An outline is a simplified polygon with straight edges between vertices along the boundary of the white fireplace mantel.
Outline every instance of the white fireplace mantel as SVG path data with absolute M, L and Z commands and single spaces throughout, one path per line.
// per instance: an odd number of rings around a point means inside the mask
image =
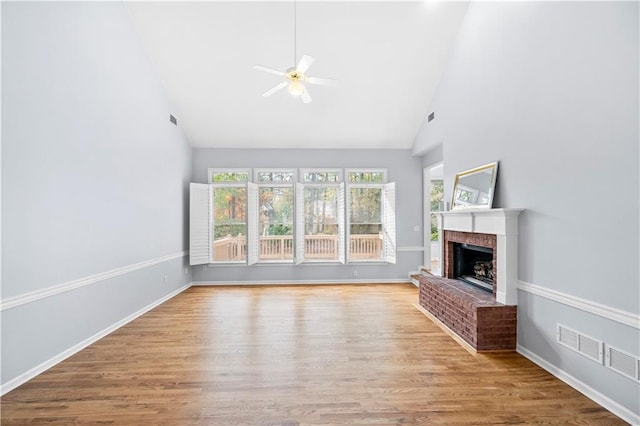
M 433 213 L 437 218 L 440 242 L 442 243 L 445 230 L 474 233 L 491 234 L 496 235 L 496 273 L 497 277 L 496 284 L 496 301 L 508 305 L 517 305 L 518 229 L 518 216 L 525 209 L 504 209 L 464 209 Z M 440 244 L 440 259 L 444 259 L 443 244 Z

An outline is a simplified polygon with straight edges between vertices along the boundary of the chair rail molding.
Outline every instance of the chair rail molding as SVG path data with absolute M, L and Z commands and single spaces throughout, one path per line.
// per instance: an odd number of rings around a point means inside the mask
M 588 300 L 555 290 L 518 280 L 518 289 L 562 304 L 629 326 L 640 330 L 640 314 L 626 311 Z
M 185 250 L 123 267 L 63 283 L 14 296 L 0 301 L 0 311 L 2 311 L 13 308 L 45 298 L 93 284 L 102 281 L 152 266 L 188 255 L 188 250 Z

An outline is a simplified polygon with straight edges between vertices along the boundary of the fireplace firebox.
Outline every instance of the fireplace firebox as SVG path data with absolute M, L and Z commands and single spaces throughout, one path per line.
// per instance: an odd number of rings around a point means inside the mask
M 495 281 L 493 263 L 493 249 L 489 247 L 485 247 L 464 243 L 453 243 L 453 274 L 455 279 L 459 279 L 486 291 L 493 293 L 494 291 Z

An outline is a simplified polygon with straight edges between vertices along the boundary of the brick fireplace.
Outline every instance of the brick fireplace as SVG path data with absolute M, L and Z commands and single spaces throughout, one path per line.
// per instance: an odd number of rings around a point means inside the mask
M 442 247 L 443 277 L 427 274 L 420 278 L 420 306 L 442 324 L 478 351 L 501 350 L 514 350 L 516 345 L 517 299 L 517 218 L 521 209 L 479 209 L 436 213 Z M 469 246 L 491 254 L 483 256 L 480 262 L 470 259 L 477 264 L 492 265 L 490 270 L 476 267 L 476 272 L 483 276 L 479 278 L 491 284 L 478 286 L 470 284 L 461 280 L 457 271 L 456 258 L 460 246 Z

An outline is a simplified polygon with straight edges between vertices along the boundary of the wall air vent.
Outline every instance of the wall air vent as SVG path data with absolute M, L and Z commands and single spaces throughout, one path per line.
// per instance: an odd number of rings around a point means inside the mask
M 557 324 L 557 341 L 561 344 L 602 365 L 604 356 L 603 342 L 592 338 L 569 328 L 561 324 Z
M 431 122 L 435 117 L 435 113 L 433 112 L 431 112 L 428 116 L 428 122 Z
M 170 115 L 170 122 L 177 126 L 177 118 L 171 114 Z
M 558 324 L 558 329 L 557 334 L 558 342 L 576 351 L 578 350 L 578 333 L 568 329 Z
M 606 347 L 606 361 L 605 366 L 633 380 L 640 381 L 640 360 L 634 356 L 608 345 Z

